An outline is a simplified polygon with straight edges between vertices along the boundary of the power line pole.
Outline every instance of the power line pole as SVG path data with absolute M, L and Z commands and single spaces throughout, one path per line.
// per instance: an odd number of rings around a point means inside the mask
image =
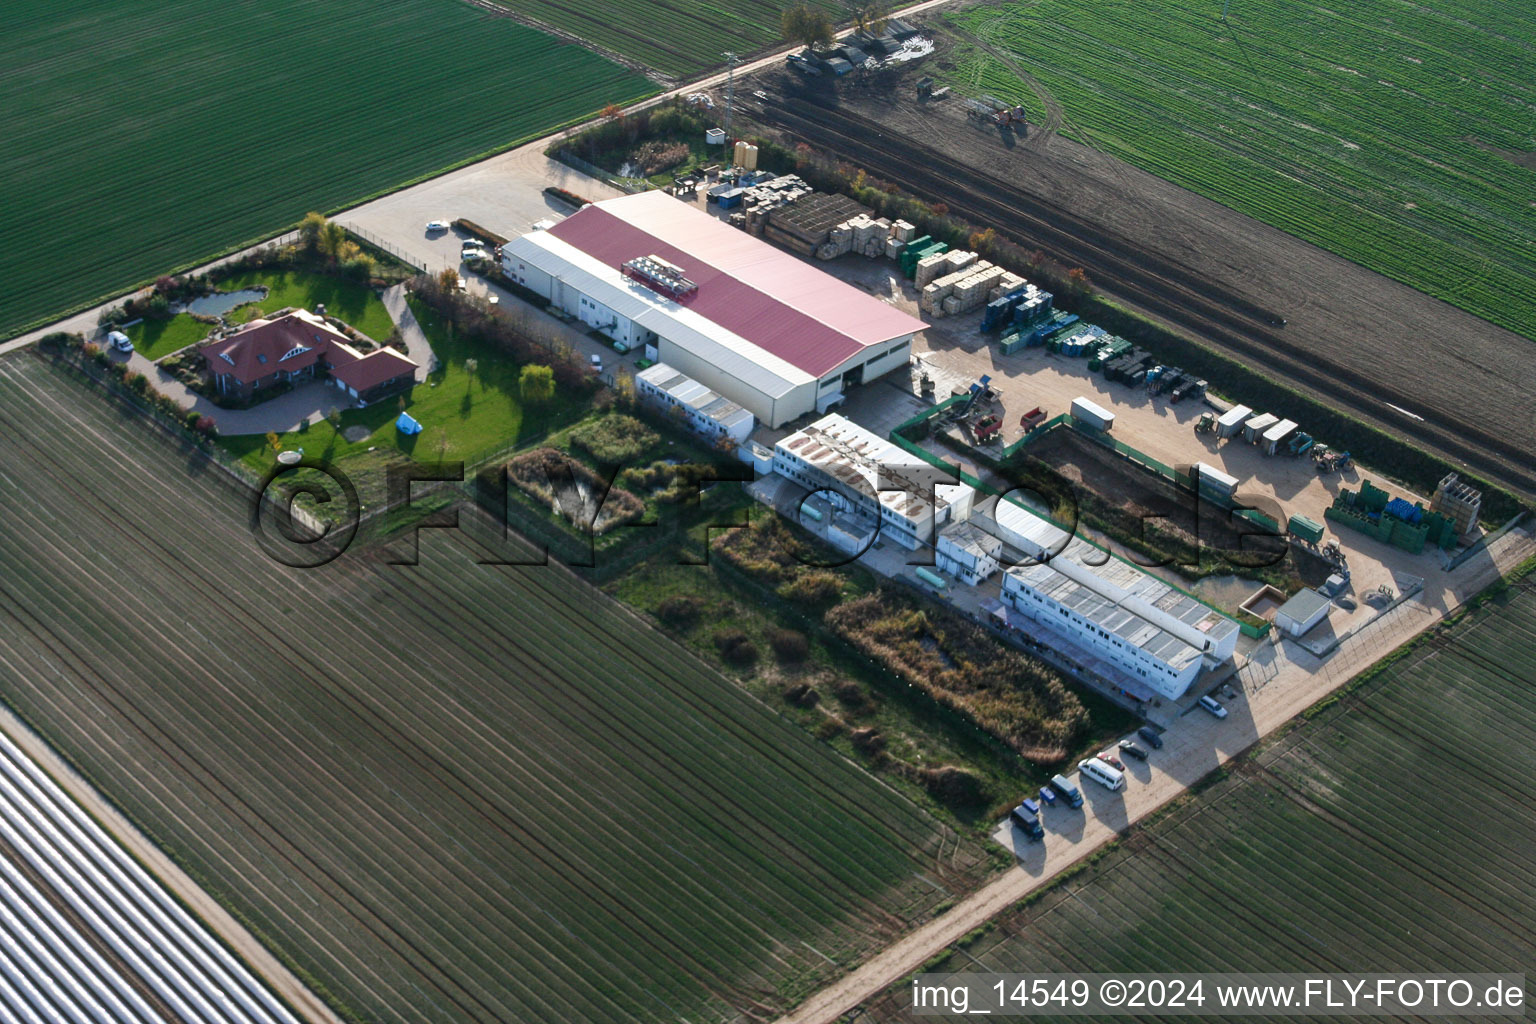
M 734 51 L 725 51 L 722 55 L 728 66 L 728 74 L 726 94 L 726 108 L 723 128 L 729 145 L 734 93 L 734 69 L 740 62 L 740 57 Z
M 1230 6 L 1231 0 L 1224 0 L 1223 12 L 1221 17 L 1224 23 L 1227 19 L 1228 10 Z

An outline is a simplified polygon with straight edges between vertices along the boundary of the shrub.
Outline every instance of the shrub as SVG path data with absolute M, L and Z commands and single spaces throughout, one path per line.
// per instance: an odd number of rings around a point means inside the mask
M 184 426 L 190 431 L 195 431 L 201 418 L 200 414 L 194 410 L 188 410 L 183 418 Z
M 123 380 L 129 389 L 137 394 L 143 394 L 148 390 L 149 382 L 146 376 L 141 373 L 136 372 L 126 376 Z
M 739 644 L 748 642 L 749 638 L 741 630 L 732 628 L 722 628 L 716 630 L 712 637 L 717 649 L 722 655 L 729 649 Z
M 850 734 L 850 738 L 856 751 L 869 758 L 876 759 L 883 755 L 887 744 L 885 735 L 873 726 L 856 730 Z
M 784 600 L 816 607 L 828 605 L 838 600 L 842 594 L 843 579 L 835 573 L 824 570 L 811 570 L 800 573 L 776 589 L 776 594 Z
M 611 464 L 621 464 L 635 459 L 659 442 L 659 436 L 639 420 L 625 414 L 611 414 L 581 423 L 569 433 L 570 442 L 588 453 L 600 462 Z
M 874 705 L 864 688 L 854 681 L 849 679 L 840 679 L 832 688 L 833 695 L 837 700 L 851 711 L 862 714 L 872 709 Z
M 629 162 L 637 166 L 641 176 L 647 177 L 676 166 L 687 160 L 691 154 L 689 146 L 683 142 L 668 143 L 657 140 L 650 140 L 641 144 L 629 157 Z
M 988 797 L 982 778 L 969 771 L 955 766 L 943 766 L 938 768 L 923 768 L 919 774 L 920 780 L 929 793 L 943 805 L 953 808 L 968 808 L 982 806 Z
M 778 661 L 787 664 L 797 664 L 805 661 L 809 653 L 809 644 L 804 634 L 794 630 L 776 629 L 769 635 L 769 645 Z
M 819 695 L 813 686 L 803 681 L 790 680 L 784 684 L 782 690 L 784 698 L 787 702 L 795 706 L 807 708 L 815 706 L 819 700 Z
M 696 623 L 702 615 L 705 607 L 705 601 L 697 595 L 685 594 L 673 594 L 663 599 L 658 605 L 656 611 L 657 618 L 668 626 L 681 629 L 690 627 Z
M 108 374 L 117 378 L 120 380 L 126 376 L 128 372 L 127 364 L 107 361 L 106 366 Z
M 216 421 L 210 416 L 204 415 L 199 417 L 195 425 L 197 431 L 211 438 L 217 436 L 217 430 Z

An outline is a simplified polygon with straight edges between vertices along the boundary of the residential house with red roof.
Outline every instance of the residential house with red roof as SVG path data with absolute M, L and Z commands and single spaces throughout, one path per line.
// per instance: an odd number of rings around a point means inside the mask
M 201 349 L 212 386 L 223 396 L 246 397 L 279 384 L 318 380 L 328 381 L 361 407 L 412 386 L 419 364 L 394 350 L 381 347 L 365 354 L 359 352 L 348 337 L 320 316 L 297 308 L 254 320 L 221 339 L 205 344 Z

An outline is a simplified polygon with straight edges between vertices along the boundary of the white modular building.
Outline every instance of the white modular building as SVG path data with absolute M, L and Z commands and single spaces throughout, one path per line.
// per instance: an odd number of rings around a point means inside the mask
M 607 335 L 625 349 L 655 347 L 655 358 L 745 408 L 772 428 L 807 414 L 824 412 L 841 401 L 848 389 L 908 364 L 913 337 L 927 325 L 813 266 L 658 190 L 590 204 L 547 230 L 531 232 L 502 246 L 502 269 L 513 280 Z
M 910 550 L 935 543 L 935 532 L 947 523 L 968 520 L 976 498 L 974 489 L 841 416 L 831 414 L 776 442 L 774 453 L 773 471 L 813 492 L 821 492 L 835 501 L 845 502 L 849 510 L 879 519 L 881 538 L 890 539 Z
M 664 363 L 657 363 L 635 374 L 636 397 L 641 401 L 663 412 L 681 416 L 691 429 L 710 438 L 729 437 L 739 445 L 745 442 L 755 426 L 755 419 L 749 411 Z
M 978 514 L 972 522 L 1005 542 L 1001 600 L 1026 618 L 1042 622 L 1159 695 L 1173 700 L 1184 695 L 1204 667 L 1218 666 L 1234 655 L 1240 630 L 1236 622 L 1136 566 L 1070 534 L 1027 509 L 1001 499 L 989 511 Z
M 971 586 L 975 586 L 989 578 L 1001 568 L 1002 540 L 978 528 L 972 522 L 959 522 L 946 527 L 940 532 L 936 546 L 936 566 L 940 571 L 948 574 Z

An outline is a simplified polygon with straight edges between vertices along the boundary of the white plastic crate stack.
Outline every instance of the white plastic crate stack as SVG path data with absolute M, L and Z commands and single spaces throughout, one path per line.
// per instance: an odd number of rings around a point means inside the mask
M 978 255 L 974 252 L 963 250 L 952 250 L 944 255 L 947 260 L 950 273 L 957 272 L 973 266 L 978 260 Z
M 986 300 L 988 289 L 1006 272 L 984 260 L 967 269 L 967 276 L 956 284 L 950 296 L 944 300 L 944 312 L 948 315 L 956 315 L 970 312 L 980 307 Z
M 897 259 L 900 255 L 906 244 L 907 243 L 897 238 L 894 234 L 886 239 L 884 252 L 887 259 Z
M 1004 272 L 1003 276 L 998 280 L 989 292 L 987 299 L 990 303 L 1027 283 L 1025 279 L 1010 272 Z M 1030 286 L 1032 292 L 1036 290 L 1034 286 Z
M 938 278 L 924 287 L 920 301 L 921 308 L 935 316 L 949 315 L 963 306 L 966 300 L 957 299 L 951 302 L 957 288 L 980 272 L 993 269 L 991 263 L 979 264 L 973 263 L 960 270 L 955 271 Z M 974 304 L 979 305 L 979 296 Z
M 918 289 L 922 289 L 939 277 L 949 273 L 947 254 L 940 254 L 927 257 L 918 261 L 915 272 L 914 283 Z
M 914 225 L 904 220 L 896 220 L 891 227 L 891 237 L 904 244 L 916 238 L 916 230 Z

